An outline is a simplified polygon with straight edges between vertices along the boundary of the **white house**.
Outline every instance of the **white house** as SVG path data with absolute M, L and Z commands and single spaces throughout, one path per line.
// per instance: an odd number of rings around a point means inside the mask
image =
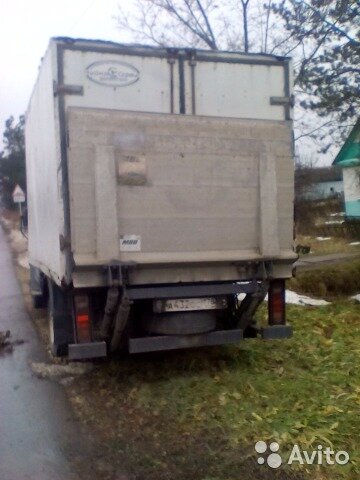
M 353 219 L 360 219 L 360 120 L 359 118 L 356 124 L 350 133 L 347 139 L 334 160 L 333 165 L 337 165 L 342 168 L 344 188 L 345 207 L 346 217 Z

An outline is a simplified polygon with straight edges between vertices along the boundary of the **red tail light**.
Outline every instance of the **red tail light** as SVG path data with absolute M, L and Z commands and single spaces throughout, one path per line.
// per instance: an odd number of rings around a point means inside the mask
M 87 295 L 75 295 L 74 300 L 75 314 L 76 334 L 76 338 L 78 343 L 85 343 L 91 341 L 91 324 L 89 310 L 89 299 Z
M 281 325 L 286 323 L 285 306 L 286 305 L 285 298 L 285 280 L 279 279 L 270 281 L 268 296 L 268 307 L 269 325 Z

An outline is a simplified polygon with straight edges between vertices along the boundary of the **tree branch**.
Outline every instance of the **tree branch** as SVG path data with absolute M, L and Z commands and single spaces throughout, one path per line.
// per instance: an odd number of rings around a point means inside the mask
M 302 134 L 294 138 L 295 141 L 299 140 L 301 138 L 313 135 L 316 131 L 318 131 L 328 125 L 329 125 L 335 121 L 333 120 L 331 120 L 324 123 L 320 126 L 315 128 L 312 130 Z
M 267 51 L 268 34 L 269 30 L 270 11 L 271 0 L 268 0 L 268 4 L 266 8 L 267 12 L 266 21 L 265 35 L 264 48 L 264 53 L 268 52 Z
M 217 46 L 213 32 L 207 15 L 200 1 L 201 0 L 196 0 L 197 3 L 200 10 L 202 14 L 206 24 L 212 40 L 213 45 L 212 49 L 216 50 L 218 49 Z
M 208 36 L 194 28 L 189 21 L 184 18 L 183 17 L 175 8 L 170 2 L 169 0 L 165 0 L 165 5 L 160 4 L 156 4 L 161 8 L 162 8 L 172 14 L 185 26 L 194 34 L 202 39 L 211 49 L 217 49 L 216 45 L 215 43 L 215 48 L 214 48 L 214 44 L 212 39 Z
M 196 24 L 201 31 L 205 36 L 207 36 L 207 32 L 206 32 L 198 19 L 194 13 L 193 9 L 192 8 L 190 0 L 184 0 L 184 2 L 186 5 L 191 16 L 194 20 Z
M 342 36 L 345 36 L 350 42 L 356 46 L 360 46 L 360 42 L 354 39 L 344 30 L 336 26 L 335 23 L 330 22 L 321 14 L 319 10 L 316 9 L 310 4 L 306 1 L 302 0 L 300 1 L 311 10 L 313 11 L 315 15 L 317 15 L 320 20 L 327 25 L 334 31 Z
M 247 53 L 249 50 L 248 28 L 248 26 L 247 8 L 250 0 L 241 0 L 242 7 L 243 13 L 243 19 L 244 39 L 244 51 Z

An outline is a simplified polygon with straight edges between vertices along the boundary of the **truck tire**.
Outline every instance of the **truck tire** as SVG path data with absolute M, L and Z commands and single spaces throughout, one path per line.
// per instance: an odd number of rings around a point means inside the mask
M 47 304 L 47 302 L 43 295 L 32 295 L 32 304 L 34 309 L 41 309 L 46 308 Z
M 48 289 L 49 293 L 48 312 L 50 347 L 54 356 L 66 356 L 68 352 L 68 345 L 75 342 L 75 338 L 73 320 L 73 315 L 72 298 L 70 292 L 63 290 L 50 279 L 48 279 Z

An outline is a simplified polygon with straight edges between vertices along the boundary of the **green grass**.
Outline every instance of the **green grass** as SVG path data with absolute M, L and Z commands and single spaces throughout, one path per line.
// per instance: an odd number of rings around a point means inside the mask
M 296 277 L 292 279 L 288 283 L 289 288 L 298 292 L 320 297 L 326 297 L 335 298 L 342 295 L 347 296 L 360 292 L 360 260 L 353 260 L 350 262 L 334 265 L 325 266 L 320 269 L 297 273 Z
M 296 238 L 296 245 L 305 245 L 311 247 L 311 254 L 300 255 L 305 259 L 309 256 L 316 255 L 321 255 L 337 253 L 360 253 L 360 245 L 351 245 L 351 243 L 356 243 L 355 239 L 339 237 L 330 237 L 329 240 L 317 240 L 317 236 L 303 235 L 298 234 Z
M 82 379 L 70 389 L 73 398 L 82 398 L 82 407 L 78 411 L 104 439 L 119 464 L 142 479 L 203 479 L 214 480 L 298 478 L 357 479 L 360 474 L 360 450 L 358 446 L 360 426 L 360 311 L 359 304 L 348 301 L 339 301 L 329 306 L 313 308 L 292 306 L 288 307 L 288 318 L 295 330 L 294 338 L 287 341 L 274 341 L 248 340 L 237 346 L 182 352 L 167 352 L 156 355 L 140 356 L 103 365 L 94 373 Z M 259 439 L 279 441 L 283 454 L 295 443 L 308 450 L 316 449 L 318 445 L 331 446 L 336 450 L 345 450 L 350 454 L 351 462 L 348 466 L 306 467 L 283 467 L 277 472 L 256 464 L 253 445 Z M 258 314 L 264 317 L 264 309 Z

